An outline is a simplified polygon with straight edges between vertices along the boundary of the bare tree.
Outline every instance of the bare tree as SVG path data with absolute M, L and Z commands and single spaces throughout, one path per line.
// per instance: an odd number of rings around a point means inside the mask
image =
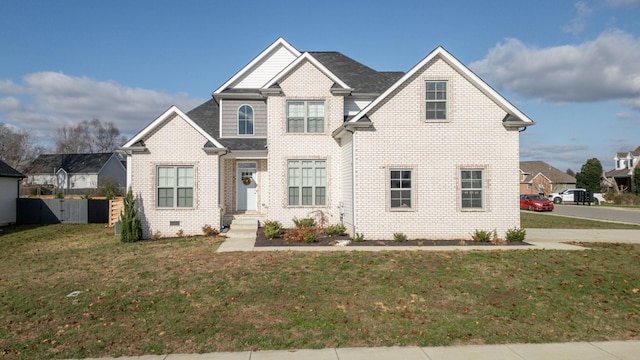
M 90 153 L 111 152 L 118 148 L 126 139 L 120 136 L 118 128 L 111 122 L 107 122 L 103 125 L 98 119 L 94 119 L 90 122 L 85 120 L 79 123 L 56 129 L 54 136 L 55 149 L 56 153 Z
M 7 124 L 0 123 L 0 159 L 17 170 L 21 171 L 34 159 L 40 155 L 45 149 L 41 146 L 35 145 L 29 133 L 25 130 L 18 130 L 6 125 Z

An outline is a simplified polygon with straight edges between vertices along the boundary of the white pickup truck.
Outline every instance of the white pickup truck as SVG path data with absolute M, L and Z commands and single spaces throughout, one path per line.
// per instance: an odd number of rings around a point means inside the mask
M 575 202 L 574 193 L 579 192 L 583 192 L 587 190 L 583 189 L 567 189 L 559 193 L 552 193 L 548 195 L 549 200 L 556 204 L 560 204 L 564 202 Z M 593 204 L 598 205 L 602 202 L 607 202 L 602 194 L 603 193 L 593 193 Z

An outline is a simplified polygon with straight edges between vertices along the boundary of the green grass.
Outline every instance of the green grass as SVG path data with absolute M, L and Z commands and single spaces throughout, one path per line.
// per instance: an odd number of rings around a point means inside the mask
M 109 229 L 95 225 L 54 225 L 38 227 L 8 227 L 0 238 L 0 349 L 6 358 L 71 358 L 171 353 L 331 347 L 433 345 L 614 340 L 637 339 L 640 334 L 640 245 L 617 244 L 593 245 L 591 250 L 574 252 L 530 250 L 475 252 L 280 252 L 214 253 L 220 241 L 213 238 L 193 238 L 122 244 Z M 74 290 L 83 291 L 76 297 L 65 297 Z
M 640 225 L 635 225 L 615 223 L 611 222 L 582 219 L 561 216 L 533 213 L 534 212 L 520 211 L 521 223 L 521 227 L 526 228 L 546 228 L 569 229 L 633 229 L 640 230 Z

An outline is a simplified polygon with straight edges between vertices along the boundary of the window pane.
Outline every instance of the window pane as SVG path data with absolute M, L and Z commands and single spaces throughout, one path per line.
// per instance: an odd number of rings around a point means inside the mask
M 412 170 L 394 170 L 390 172 L 391 181 L 390 202 L 391 208 L 409 208 L 412 206 L 411 195 L 411 182 Z
M 302 186 L 312 186 L 313 184 L 313 173 L 312 168 L 303 168 L 302 171 Z
M 289 187 L 289 199 L 288 204 L 291 205 L 299 205 L 299 188 L 297 187 Z
M 178 202 L 177 206 L 180 207 L 192 207 L 193 205 L 193 189 L 191 188 L 180 188 L 177 192 L 178 198 Z
M 313 205 L 313 188 L 311 187 L 303 187 L 302 190 L 302 205 Z
M 171 188 L 159 188 L 158 191 L 158 207 L 173 207 L 173 189 Z
M 181 167 L 177 169 L 178 173 L 178 175 L 177 186 L 186 187 L 192 187 L 193 185 L 193 177 L 194 169 L 191 167 Z
M 325 186 L 326 184 L 326 170 L 323 168 L 316 168 L 315 171 L 315 185 L 318 186 Z
M 299 186 L 300 184 L 300 169 L 296 168 L 289 168 L 289 185 L 290 187 L 295 186 Z
M 288 112 L 287 116 L 289 117 L 293 117 L 304 118 L 305 114 L 305 111 L 304 102 L 300 101 L 291 101 L 289 102 L 288 103 Z
M 170 187 L 174 186 L 175 172 L 175 168 L 171 167 L 158 167 L 158 187 Z
M 315 204 L 318 205 L 325 205 L 326 203 L 326 188 L 324 187 L 316 187 L 316 195 Z
M 483 191 L 482 170 L 465 170 L 461 172 L 461 188 L 463 189 L 461 193 L 461 204 L 462 208 L 483 208 Z
M 304 132 L 304 118 L 289 118 L 287 122 L 287 131 L 291 133 L 300 133 Z

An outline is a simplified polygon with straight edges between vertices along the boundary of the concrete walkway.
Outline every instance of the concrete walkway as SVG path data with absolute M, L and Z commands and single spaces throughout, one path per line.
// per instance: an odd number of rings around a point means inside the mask
M 465 359 L 476 360 L 562 360 L 572 359 L 589 360 L 637 360 L 640 356 L 640 341 L 611 341 L 609 342 L 587 342 L 540 344 L 471 345 L 461 346 L 433 347 L 393 347 L 371 348 L 333 348 L 314 350 L 289 350 L 267 351 L 227 352 L 196 354 L 147 355 L 138 357 L 118 357 L 119 360 L 267 360 L 385 360 L 389 359 L 416 360 L 461 360 Z

